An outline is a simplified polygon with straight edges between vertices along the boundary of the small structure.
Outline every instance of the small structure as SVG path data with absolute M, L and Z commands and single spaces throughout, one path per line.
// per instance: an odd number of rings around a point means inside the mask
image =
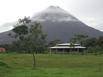
M 6 49 L 2 47 L 0 47 L 0 53 L 6 52 Z
M 84 47 L 79 44 L 68 43 L 64 43 L 62 44 L 57 44 L 56 46 L 52 47 L 50 47 L 50 53 L 63 53 L 76 52 L 83 52 L 84 49 L 86 49 L 86 47 Z

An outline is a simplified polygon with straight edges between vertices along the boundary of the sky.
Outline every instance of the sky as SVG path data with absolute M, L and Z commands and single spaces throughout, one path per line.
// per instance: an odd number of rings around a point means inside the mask
M 29 16 L 31 17 L 37 13 L 43 10 L 52 5 L 54 6 L 58 6 L 62 8 L 67 11 L 69 11 L 67 12 L 73 15 L 83 22 L 89 26 L 93 27 L 99 30 L 103 31 L 103 0 L 0 0 L 0 32 L 6 31 L 12 29 L 12 26 L 11 25 L 7 25 L 7 23 L 11 23 L 16 21 L 20 18 L 23 18 L 25 16 Z

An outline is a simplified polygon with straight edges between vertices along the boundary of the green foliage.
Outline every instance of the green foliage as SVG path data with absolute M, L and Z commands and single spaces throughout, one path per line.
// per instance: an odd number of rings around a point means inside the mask
M 83 40 L 84 41 L 89 37 L 86 35 L 85 35 L 80 34 L 76 35 L 69 41 L 73 43 L 78 43 L 83 44 Z
M 85 45 L 88 49 L 86 50 L 90 53 L 99 54 L 103 54 L 103 38 L 101 37 L 97 38 L 89 38 L 85 41 L 84 42 L 84 47 Z
M 103 48 L 99 47 L 101 46 L 96 46 L 94 47 L 89 47 L 87 51 L 88 53 L 92 53 L 96 55 L 98 55 L 103 54 Z
M 18 24 L 16 26 L 13 30 L 14 34 L 15 33 L 14 37 L 18 40 L 16 42 L 15 40 L 11 46 L 12 50 L 21 52 L 25 53 L 23 52 L 28 53 L 32 53 L 32 51 L 38 53 L 43 53 L 43 52 L 46 48 L 45 43 L 46 45 L 46 39 L 45 41 L 46 37 L 46 34 L 43 33 L 42 30 L 41 24 L 36 22 L 31 22 L 31 20 L 29 18 L 25 17 L 24 19 L 20 19 L 18 20 Z
M 84 45 L 87 47 L 93 47 L 97 45 L 97 39 L 95 38 L 88 38 L 88 39 L 84 41 Z
M 22 25 L 18 26 L 20 25 L 16 26 L 13 30 L 13 32 L 14 32 L 18 35 L 24 35 L 28 33 L 28 27 L 24 25 Z
M 54 46 L 61 43 L 61 40 L 55 39 L 57 40 L 50 41 L 48 45 L 48 47 Z
M 100 36 L 97 41 L 97 44 L 101 47 L 103 48 L 103 36 Z
M 42 28 L 40 23 L 35 22 L 31 22 L 31 20 L 25 17 L 24 19 L 19 19 L 18 22 L 17 26 L 12 30 L 16 35 L 17 37 L 16 36 L 17 41 L 14 42 L 12 46 L 13 46 L 13 48 L 17 51 L 21 51 L 27 53 L 32 53 L 33 57 L 33 69 L 36 65 L 36 58 L 35 60 L 36 56 L 35 58 L 35 53 L 43 53 L 43 52 L 45 49 L 46 39 L 45 41 L 46 35 L 42 32 Z
M 79 43 L 84 46 L 87 47 L 87 52 L 90 53 L 99 54 L 103 54 L 103 36 L 101 36 L 97 38 L 91 38 L 86 35 L 75 35 L 71 40 L 72 43 Z
M 45 41 L 46 37 L 46 33 L 45 35 L 42 31 L 42 28 L 40 24 L 41 23 L 36 23 L 35 21 L 34 25 L 31 25 L 30 32 L 27 39 L 29 39 L 28 42 L 30 46 L 29 47 L 31 48 L 27 48 L 31 51 L 36 51 L 41 52 L 45 50 L 46 39 Z

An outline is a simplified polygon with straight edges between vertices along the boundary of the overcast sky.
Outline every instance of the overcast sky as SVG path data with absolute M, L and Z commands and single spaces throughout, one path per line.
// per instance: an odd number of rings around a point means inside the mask
M 10 26 L 3 26 L 3 24 L 16 21 L 19 18 L 21 18 L 25 16 L 32 16 L 36 14 L 36 13 L 41 11 L 48 7 L 49 6 L 53 5 L 57 6 L 61 6 L 60 7 L 66 10 L 71 14 L 78 18 L 78 19 L 82 21 L 86 24 L 93 27 L 103 31 L 103 0 L 0 0 L 0 32 L 7 30 L 8 30 L 12 27 Z

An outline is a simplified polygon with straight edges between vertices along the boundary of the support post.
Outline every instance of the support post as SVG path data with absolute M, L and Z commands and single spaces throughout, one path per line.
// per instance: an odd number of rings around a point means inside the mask
M 51 47 L 50 49 L 50 55 L 51 53 Z

